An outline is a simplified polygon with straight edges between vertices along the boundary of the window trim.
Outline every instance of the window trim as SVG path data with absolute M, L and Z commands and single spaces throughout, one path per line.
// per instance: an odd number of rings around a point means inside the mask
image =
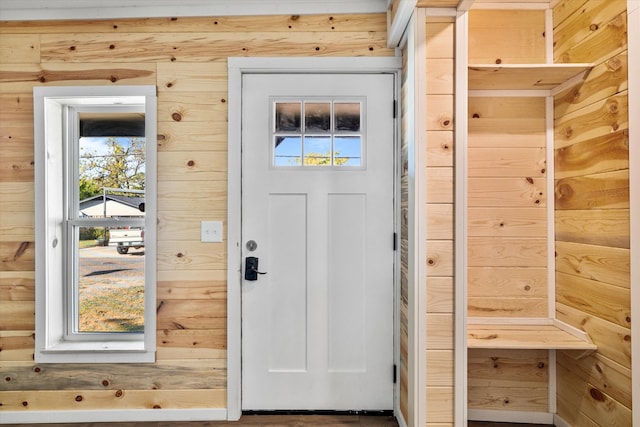
M 42 363 L 150 363 L 155 362 L 156 334 L 156 267 L 157 251 L 156 247 L 157 177 L 157 103 L 155 86 L 77 86 L 73 87 L 34 87 L 34 140 L 35 174 L 36 317 L 35 362 Z M 67 196 L 64 181 L 70 172 L 66 163 L 69 157 L 64 153 L 63 142 L 68 136 L 69 124 L 65 111 L 67 106 L 100 105 L 112 100 L 126 103 L 132 97 L 144 97 L 146 152 L 145 216 L 144 220 L 145 236 L 145 309 L 144 334 L 136 334 L 141 338 L 132 340 L 132 336 L 120 337 L 115 334 L 86 334 L 85 338 L 74 336 L 74 340 L 66 339 L 67 315 L 71 308 L 66 304 L 65 289 L 65 277 L 72 246 L 64 247 L 66 239 L 64 221 L 69 218 L 64 211 L 66 204 L 62 202 Z

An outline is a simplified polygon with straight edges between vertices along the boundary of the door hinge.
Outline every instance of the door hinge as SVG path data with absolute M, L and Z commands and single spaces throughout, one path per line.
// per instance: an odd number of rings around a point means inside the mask
M 393 243 L 392 241 L 393 246 L 393 250 L 396 251 L 397 251 L 398 242 L 397 241 L 397 234 L 395 231 L 393 234 Z
M 393 118 L 395 119 L 397 116 L 397 102 L 395 99 L 393 102 Z
M 397 381 L 397 366 L 395 363 L 393 366 L 393 383 L 395 384 Z

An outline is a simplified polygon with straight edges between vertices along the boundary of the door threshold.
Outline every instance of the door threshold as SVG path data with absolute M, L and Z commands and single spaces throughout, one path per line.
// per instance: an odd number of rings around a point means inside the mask
M 242 416 L 263 415 L 313 415 L 332 416 L 330 415 L 339 416 L 351 415 L 374 416 L 394 416 L 394 410 L 242 410 Z

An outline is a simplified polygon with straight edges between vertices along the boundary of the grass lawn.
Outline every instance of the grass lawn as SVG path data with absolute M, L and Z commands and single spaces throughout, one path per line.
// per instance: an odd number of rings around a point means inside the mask
M 81 332 L 144 332 L 144 286 L 125 286 L 123 287 L 109 287 L 96 290 L 87 295 L 80 293 L 79 310 L 79 328 Z

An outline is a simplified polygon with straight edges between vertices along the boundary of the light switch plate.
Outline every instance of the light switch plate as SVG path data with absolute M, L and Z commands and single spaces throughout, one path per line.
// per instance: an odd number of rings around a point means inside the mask
M 222 221 L 201 221 L 201 242 L 223 242 L 223 226 Z

